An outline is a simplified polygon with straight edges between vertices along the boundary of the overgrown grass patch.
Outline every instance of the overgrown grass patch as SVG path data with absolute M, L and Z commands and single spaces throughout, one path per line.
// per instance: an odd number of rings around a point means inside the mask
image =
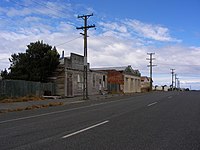
M 35 101 L 39 101 L 44 100 L 46 99 L 42 97 L 32 96 L 25 96 L 23 97 L 11 98 L 7 98 L 0 100 L 1 103 L 7 103 L 20 102 Z
M 42 108 L 46 108 L 55 106 L 59 106 L 65 104 L 62 102 L 50 102 L 52 103 L 38 105 L 34 105 L 23 108 L 10 109 L 2 110 L 1 109 L 0 113 L 13 112 L 26 110 L 30 110 Z

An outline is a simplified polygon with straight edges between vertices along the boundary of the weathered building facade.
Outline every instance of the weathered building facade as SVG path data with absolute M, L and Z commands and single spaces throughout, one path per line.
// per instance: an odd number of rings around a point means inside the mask
M 141 81 L 140 77 L 141 75 L 139 71 L 137 70 L 133 70 L 131 66 L 126 66 L 128 67 L 123 67 L 105 68 L 97 68 L 94 70 L 98 70 L 105 71 L 109 74 L 107 74 L 108 80 L 108 92 L 111 93 L 132 93 L 141 92 L 141 84 L 140 86 Z
M 55 82 L 57 86 L 56 91 L 57 91 L 57 95 L 60 95 L 66 97 L 70 97 L 83 95 L 83 79 L 84 61 L 84 57 L 80 55 L 72 53 L 71 52 L 70 57 L 65 57 L 60 60 L 60 64 L 58 67 L 56 75 L 54 78 L 54 82 Z M 99 86 L 102 86 L 102 90 L 107 90 L 107 74 L 106 72 L 90 70 L 89 67 L 89 62 L 88 65 L 88 94 L 91 95 L 99 94 Z
M 141 92 L 149 92 L 151 90 L 150 86 L 151 78 L 146 76 L 142 76 L 141 79 Z

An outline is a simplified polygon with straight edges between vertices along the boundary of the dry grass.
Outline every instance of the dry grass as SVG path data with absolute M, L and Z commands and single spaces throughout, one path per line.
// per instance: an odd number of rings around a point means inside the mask
M 1 103 L 5 103 L 20 102 L 35 101 L 45 100 L 46 99 L 42 97 L 32 96 L 25 96 L 25 97 L 11 98 L 7 98 L 0 101 Z
M 12 109 L 8 109 L 0 111 L 0 113 L 13 112 L 26 110 L 30 110 L 42 108 L 46 108 L 56 106 L 62 105 L 65 103 L 61 102 L 51 102 L 51 103 L 39 105 L 34 105 L 23 108 Z

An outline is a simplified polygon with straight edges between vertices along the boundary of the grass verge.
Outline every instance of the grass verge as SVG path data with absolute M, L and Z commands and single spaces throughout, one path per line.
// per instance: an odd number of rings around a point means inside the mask
M 34 105 L 23 108 L 10 109 L 0 110 L 0 113 L 13 112 L 26 110 L 30 110 L 42 108 L 46 108 L 55 106 L 59 106 L 65 104 L 62 102 L 51 102 L 47 104 L 38 105 Z
M 7 98 L 0 100 L 0 103 L 7 103 L 20 102 L 35 101 L 39 101 L 44 100 L 46 99 L 42 97 L 30 96 L 26 96 L 24 97 L 11 98 Z

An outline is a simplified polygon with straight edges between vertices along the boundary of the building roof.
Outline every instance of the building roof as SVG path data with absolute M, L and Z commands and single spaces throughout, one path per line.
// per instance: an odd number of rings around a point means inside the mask
M 106 71 L 113 70 L 123 72 L 123 73 L 132 75 L 139 76 L 140 78 L 141 75 L 139 71 L 140 70 L 132 70 L 134 69 L 130 66 L 132 65 L 128 65 L 128 66 L 114 67 L 99 68 L 93 68 L 90 70 L 94 70 L 98 71 L 96 70 Z
M 149 82 L 150 78 L 151 77 L 143 76 L 142 75 L 141 80 L 143 80 L 147 79 Z
M 104 70 L 111 70 L 122 71 L 126 69 L 128 67 L 126 66 L 122 66 L 120 67 L 110 67 L 96 68 L 91 68 L 91 70 L 97 70 L 95 71 Z

